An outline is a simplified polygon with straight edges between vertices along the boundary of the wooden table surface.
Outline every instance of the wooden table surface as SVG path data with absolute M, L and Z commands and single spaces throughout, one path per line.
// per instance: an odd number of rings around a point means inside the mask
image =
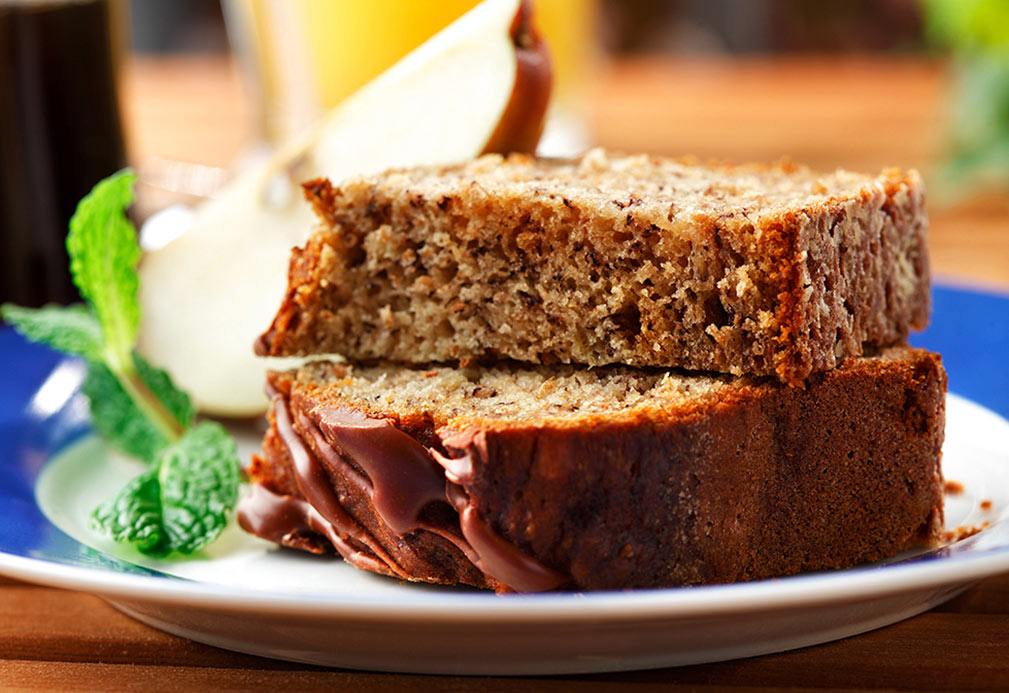
M 267 686 L 295 690 L 321 688 L 354 691 L 387 690 L 608 690 L 633 686 L 645 689 L 954 689 L 1009 690 L 1009 575 L 983 581 L 957 599 L 916 618 L 857 637 L 783 654 L 684 668 L 590 676 L 539 677 L 528 679 L 437 677 L 335 671 L 241 655 L 190 642 L 136 623 L 95 597 L 0 579 L 0 687 L 46 690 L 248 689 Z M 824 170 L 839 166 L 872 171 L 888 165 L 915 166 L 929 174 L 942 151 L 949 83 L 942 64 L 904 59 L 791 59 L 689 62 L 658 60 L 626 61 L 601 70 L 586 98 L 586 118 L 596 143 L 623 150 L 765 160 L 786 155 Z M 252 132 L 252 116 L 231 63 L 217 57 L 135 61 L 126 67 L 123 104 L 134 161 L 155 156 L 223 166 L 240 152 Z M 931 250 L 938 277 L 1009 291 L 1009 195 L 988 192 L 974 199 L 932 208 Z

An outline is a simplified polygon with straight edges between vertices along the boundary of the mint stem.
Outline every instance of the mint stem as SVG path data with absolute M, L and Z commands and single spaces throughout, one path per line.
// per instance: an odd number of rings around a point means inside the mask
M 141 411 L 162 434 L 171 442 L 177 442 L 184 432 L 183 426 L 165 407 L 146 385 L 135 369 L 131 365 L 125 368 L 116 368 L 112 369 L 119 383 Z

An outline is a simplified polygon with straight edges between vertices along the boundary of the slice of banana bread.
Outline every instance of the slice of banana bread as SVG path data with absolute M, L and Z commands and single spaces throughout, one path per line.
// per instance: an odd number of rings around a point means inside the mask
M 624 364 L 776 376 L 792 385 L 862 352 L 863 346 L 895 343 L 926 324 L 929 307 L 929 267 L 925 242 L 926 221 L 922 182 L 915 172 L 886 171 L 876 178 L 842 171 L 821 176 L 791 164 L 732 166 L 643 156 L 611 157 L 597 150 L 574 162 L 493 155 L 448 168 L 419 168 L 348 181 L 335 187 L 322 179 L 306 185 L 306 193 L 323 223 L 305 247 L 293 251 L 287 295 L 272 325 L 256 345 L 260 355 L 340 354 L 352 360 L 377 359 L 405 362 L 490 362 L 506 358 L 535 363 Z
M 943 438 L 945 375 L 937 355 L 905 347 L 894 347 L 812 376 L 803 390 L 769 378 L 685 375 L 672 371 L 613 366 L 600 369 L 507 365 L 484 369 L 370 367 L 317 363 L 295 372 L 270 374 L 272 425 L 250 470 L 254 491 L 240 503 L 240 523 L 248 531 L 286 545 L 318 552 L 337 550 L 354 566 L 408 580 L 465 584 L 500 590 L 621 589 L 738 581 L 848 566 L 889 557 L 907 548 L 935 544 L 942 526 L 940 451 Z

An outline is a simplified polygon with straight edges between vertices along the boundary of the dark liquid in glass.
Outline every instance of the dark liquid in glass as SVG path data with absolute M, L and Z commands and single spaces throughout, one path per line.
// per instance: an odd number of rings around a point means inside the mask
M 79 298 L 70 280 L 64 243 L 68 222 L 78 202 L 99 180 L 126 165 L 117 93 L 108 0 L 22 3 L 0 0 L 0 300 L 35 306 L 51 301 L 67 303 Z

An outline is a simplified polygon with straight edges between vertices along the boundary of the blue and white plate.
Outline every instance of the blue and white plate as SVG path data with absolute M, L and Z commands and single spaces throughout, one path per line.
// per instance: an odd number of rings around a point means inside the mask
M 0 357 L 8 368 L 0 398 L 0 574 L 100 595 L 129 615 L 161 629 L 216 646 L 272 657 L 343 667 L 428 673 L 525 674 L 591 672 L 681 665 L 771 653 L 853 635 L 918 614 L 955 595 L 985 577 L 1009 570 L 1009 421 L 964 397 L 949 395 L 944 467 L 947 478 L 961 483 L 965 491 L 947 498 L 947 528 L 975 526 L 980 532 L 940 550 L 855 569 L 734 585 L 612 593 L 574 593 L 498 596 L 471 590 L 411 585 L 357 571 L 339 561 L 277 549 L 232 527 L 204 554 L 177 563 L 157 561 L 115 546 L 87 528 L 89 510 L 140 469 L 135 463 L 111 454 L 89 431 L 86 408 L 77 391 L 84 371 L 80 363 L 23 342 L 8 329 L 0 329 Z M 1004 413 L 1009 409 L 1009 299 L 953 289 L 938 289 L 933 327 L 915 342 L 944 353 L 952 388 Z M 236 431 L 242 450 L 255 450 L 261 432 L 252 424 Z

